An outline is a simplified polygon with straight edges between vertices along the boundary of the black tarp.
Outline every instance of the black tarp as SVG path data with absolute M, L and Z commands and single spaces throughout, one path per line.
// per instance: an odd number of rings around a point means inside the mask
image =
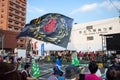
M 104 35 L 106 38 L 106 44 L 107 50 L 114 50 L 119 51 L 120 49 L 120 33 L 116 33 L 114 34 L 110 34 Z

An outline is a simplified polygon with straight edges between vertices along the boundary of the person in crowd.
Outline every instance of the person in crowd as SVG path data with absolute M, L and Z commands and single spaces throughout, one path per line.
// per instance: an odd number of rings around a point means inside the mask
M 99 67 L 96 73 L 95 73 L 98 77 L 102 77 L 102 74 Z
M 26 59 L 26 63 L 30 64 L 31 60 L 31 55 L 29 54 Z
M 15 66 L 14 66 L 11 64 L 6 63 L 4 62 L 0 62 L 0 80 L 22 80 L 21 77 L 21 76 L 17 70 L 16 70 Z
M 119 68 L 120 64 L 119 60 L 116 56 L 114 59 L 115 63 L 114 61 L 113 66 L 118 66 Z
M 7 57 L 5 55 L 3 58 L 3 62 L 7 62 Z
M 55 57 L 54 53 L 51 52 L 50 55 L 50 59 L 52 64 L 54 61 Z
M 18 55 L 18 53 L 14 53 L 14 58 L 13 56 L 14 60 L 14 63 L 17 63 Z
M 16 63 L 16 67 L 20 72 L 22 69 L 22 65 L 21 67 L 22 62 L 21 64 L 21 58 L 18 58 Z
M 58 77 L 61 75 L 62 71 L 60 70 L 59 69 L 56 65 L 53 69 L 53 73 L 51 74 L 47 80 L 58 80 Z
M 71 64 L 72 65 L 67 66 L 65 69 L 65 80 L 79 80 L 80 76 L 79 78 L 80 71 L 79 67 L 76 66 Z
M 82 60 L 83 54 L 80 50 L 79 55 L 80 60 Z
M 36 78 L 32 78 L 30 73 L 31 67 L 29 64 L 27 64 L 24 66 L 24 70 L 22 72 L 22 76 L 25 76 L 21 78 L 24 78 L 21 80 L 38 80 Z
M 65 77 L 64 79 L 63 75 L 64 74 L 61 70 L 60 75 L 58 78 L 58 80 L 65 80 Z
M 13 64 L 14 66 L 14 58 L 13 57 L 9 57 L 8 62 L 9 64 Z
M 112 66 L 110 67 L 109 67 L 106 73 L 106 80 L 120 80 L 120 67 L 118 66 Z
M 92 61 L 89 63 L 88 69 L 89 67 L 90 74 L 86 74 L 85 76 L 85 80 L 103 80 L 94 73 L 96 73 L 98 69 L 98 64 L 97 66 L 96 62 Z
M 60 71 L 62 66 L 61 61 L 61 56 L 57 56 L 59 57 L 56 59 L 56 65 L 59 69 Z

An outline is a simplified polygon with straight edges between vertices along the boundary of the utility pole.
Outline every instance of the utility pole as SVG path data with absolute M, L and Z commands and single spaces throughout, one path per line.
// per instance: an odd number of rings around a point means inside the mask
M 0 33 L 1 43 L 1 48 L 3 52 L 4 46 L 4 36 L 5 38 L 4 30 L 0 29 Z
M 120 8 L 119 10 L 119 25 L 120 23 Z
M 4 48 L 4 37 L 5 37 L 3 33 L 2 38 L 2 52 Z

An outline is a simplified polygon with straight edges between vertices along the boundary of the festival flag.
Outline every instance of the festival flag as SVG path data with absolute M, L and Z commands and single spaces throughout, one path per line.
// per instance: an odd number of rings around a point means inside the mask
M 40 75 L 40 71 L 39 67 L 35 62 L 35 60 L 33 60 L 32 63 L 32 75 L 34 78 L 38 78 Z
M 42 41 L 49 42 L 62 47 L 67 48 L 67 47 L 69 40 L 71 32 L 72 27 L 73 19 L 61 14 L 55 13 L 49 13 L 47 14 L 46 14 L 38 18 L 31 20 L 29 24 L 26 24 L 25 28 L 23 29 L 17 37 L 17 38 L 22 37 L 26 37 L 26 36 L 34 38 Z
M 34 42 L 33 47 L 34 51 L 36 51 L 37 47 L 37 42 L 38 41 Z
M 42 43 L 41 46 L 41 55 L 44 56 L 44 43 Z

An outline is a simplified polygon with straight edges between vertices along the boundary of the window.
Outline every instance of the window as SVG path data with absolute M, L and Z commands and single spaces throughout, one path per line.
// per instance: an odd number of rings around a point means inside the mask
M 14 23 L 18 25 L 20 23 L 16 22 Z
M 101 29 L 98 29 L 98 31 L 101 31 Z
M 93 29 L 93 26 L 86 26 L 86 29 Z
M 16 16 L 15 19 L 19 20 L 18 16 L 17 18 Z
M 19 6 L 16 6 L 17 9 L 19 9 Z
M 20 42 L 23 42 L 23 40 L 20 40 Z
M 6 4 L 2 3 L 2 7 Z
M 12 30 L 12 26 L 11 28 L 9 25 L 8 30 Z
M 4 9 L 1 9 L 1 12 L 4 12 Z
M 15 13 L 19 14 L 19 12 L 15 11 Z
M 9 20 L 10 23 L 13 23 L 11 22 L 13 21 Z
M 8 15 L 11 17 L 13 17 L 13 15 Z
M 95 38 L 93 36 L 89 36 L 88 35 L 87 40 L 93 40 Z
M 26 24 L 21 24 L 21 26 L 24 26 Z
M 108 30 L 106 29 L 108 28 L 103 28 L 104 31 Z
M 25 11 L 24 7 L 23 9 L 22 7 L 22 11 Z
M 0 21 L 1 25 L 3 22 L 4 21 Z
M 1 14 L 1 18 L 3 18 L 3 14 Z
M 20 4 L 17 0 L 16 3 Z
M 19 46 L 22 47 L 23 47 L 23 45 Z
M 13 6 L 13 3 L 10 3 L 11 6 Z
M 24 12 L 23 14 L 22 12 L 22 16 L 25 16 Z
M 83 31 L 79 31 L 80 35 L 82 32 Z
M 10 12 L 11 10 L 11 12 L 15 10 L 11 9 L 9 9 Z
M 109 30 L 112 30 L 112 27 L 109 27 Z
M 22 6 L 25 6 L 23 3 Z
M 20 20 L 24 21 L 26 19 L 23 18 Z
M 13 28 L 17 31 L 18 31 L 18 28 Z
M 93 32 L 96 32 L 96 29 L 93 29 Z

